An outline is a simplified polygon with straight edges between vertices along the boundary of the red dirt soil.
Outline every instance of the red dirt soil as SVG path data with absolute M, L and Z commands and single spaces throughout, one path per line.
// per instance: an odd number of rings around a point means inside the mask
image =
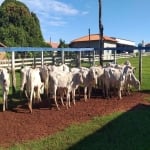
M 57 131 L 61 131 L 65 128 L 74 123 L 77 123 L 84 122 L 91 119 L 95 116 L 100 116 L 112 113 L 113 112 L 121 111 L 125 111 L 129 110 L 135 106 L 139 104 L 143 104 L 150 105 L 144 100 L 144 98 L 150 96 L 150 94 L 146 94 L 135 92 L 128 96 L 124 96 L 122 100 L 118 100 L 117 98 L 113 98 L 109 100 L 101 98 L 102 97 L 93 97 L 85 103 L 82 97 L 81 99 L 76 101 L 76 105 L 74 107 L 72 103 L 71 102 L 72 107 L 67 110 L 66 107 L 61 106 L 59 112 L 56 108 L 54 104 L 49 109 L 48 104 L 41 103 L 43 104 L 37 105 L 40 107 L 33 106 L 33 112 L 34 113 L 30 114 L 26 103 L 20 104 L 10 110 L 8 110 L 4 112 L 0 111 L 0 146 L 2 146 L 6 147 L 11 145 L 15 143 L 21 143 L 30 140 L 37 139 L 51 135 L 57 132 Z M 2 106 L 0 106 L 0 110 L 2 110 Z

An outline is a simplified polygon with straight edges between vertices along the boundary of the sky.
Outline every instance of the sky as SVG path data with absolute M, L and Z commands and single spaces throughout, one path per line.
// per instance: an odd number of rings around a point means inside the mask
M 99 17 L 98 12 L 99 14 L 98 0 L 18 0 L 25 4 L 29 9 L 32 12 L 36 13 L 37 17 L 39 18 L 42 34 L 46 42 L 52 41 L 53 42 L 57 42 L 61 39 L 68 43 L 75 39 L 89 34 L 89 28 L 91 34 L 95 34 L 99 33 Z M 114 37 L 134 41 L 137 45 L 144 40 L 145 44 L 150 42 L 150 12 L 149 8 L 150 4 L 150 0 L 102 0 L 102 22 L 104 29 L 104 35 L 111 37 Z M 5 0 L 0 0 L 0 5 L 3 1 Z

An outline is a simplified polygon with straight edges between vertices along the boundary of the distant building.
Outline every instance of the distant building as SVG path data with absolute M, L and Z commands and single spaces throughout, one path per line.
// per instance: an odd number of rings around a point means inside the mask
M 120 53 L 126 52 L 130 53 L 134 53 L 138 51 L 139 50 L 135 49 L 136 45 L 134 41 L 124 39 L 113 37 L 112 38 L 116 40 L 116 43 L 117 51 L 115 52 Z
M 99 34 L 90 34 L 92 35 L 88 35 L 81 37 L 80 37 L 70 42 L 69 47 L 74 48 L 94 48 L 95 50 L 95 54 L 99 54 L 100 38 Z M 103 36 L 104 46 L 104 48 L 108 47 L 107 48 L 111 47 L 116 48 L 116 40 L 113 38 L 107 36 Z M 110 49 L 104 51 L 104 57 L 107 58 L 111 57 L 112 55 L 112 51 L 111 49 L 109 50 Z
M 85 36 L 81 37 L 80 37 L 70 42 L 69 46 L 73 48 L 85 48 L 85 47 L 89 48 L 89 47 L 97 49 L 99 48 L 99 44 L 100 38 L 99 34 L 92 34 L 90 35 Z M 115 47 L 116 43 L 116 40 L 112 38 L 107 36 L 103 36 L 104 43 L 104 47 Z
M 104 48 L 110 48 L 108 47 L 117 48 L 117 51 L 115 52 L 119 53 L 126 52 L 130 53 L 137 52 L 136 48 L 135 50 L 136 45 L 134 41 L 124 39 L 120 38 L 113 37 L 103 36 L 104 44 Z M 71 40 L 70 47 L 77 48 L 82 48 L 89 47 L 97 49 L 99 49 L 99 46 L 100 38 L 99 34 L 93 34 L 85 36 L 84 36 L 76 39 L 72 41 Z M 104 54 L 112 53 L 112 50 L 104 50 Z M 98 54 L 98 51 L 97 52 Z
M 53 48 L 58 48 L 59 44 L 60 43 L 52 42 L 45 42 Z
M 149 52 L 150 52 L 150 43 L 148 43 L 144 45 L 146 46 L 144 47 L 146 47 L 148 48 L 144 51 Z

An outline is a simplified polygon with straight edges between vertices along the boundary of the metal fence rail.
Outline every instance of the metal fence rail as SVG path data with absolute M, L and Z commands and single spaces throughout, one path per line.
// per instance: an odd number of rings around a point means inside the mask
M 40 67 L 42 64 L 42 59 L 39 57 L 35 58 L 15 58 L 14 67 L 15 65 L 15 70 L 19 70 L 20 69 L 22 65 L 28 66 L 37 65 L 35 66 Z M 43 64 L 54 64 L 58 65 L 62 61 L 62 57 L 58 56 L 54 56 L 56 57 L 44 57 L 43 60 Z M 86 55 L 87 56 L 82 56 L 80 60 L 81 61 L 84 63 L 84 62 L 89 63 L 87 62 L 91 61 L 93 65 L 93 61 L 98 62 L 99 60 L 99 55 L 95 55 L 94 61 L 92 56 L 91 58 L 90 56 L 90 58 Z M 4 60 L 0 60 L 0 65 L 1 69 L 3 66 L 4 68 L 11 67 L 12 63 L 12 59 L 6 59 Z M 124 58 L 137 57 L 136 55 L 132 53 L 131 54 L 127 54 L 123 53 L 121 54 L 116 54 L 116 59 Z M 73 63 L 75 63 L 72 65 L 76 65 L 76 60 L 73 58 L 68 58 L 64 60 L 66 65 L 67 64 L 69 65 Z M 114 55 L 108 55 L 104 57 L 103 56 L 104 61 L 113 61 L 114 59 Z M 148 55 L 150 55 L 150 51 L 149 53 L 144 53 L 143 56 Z

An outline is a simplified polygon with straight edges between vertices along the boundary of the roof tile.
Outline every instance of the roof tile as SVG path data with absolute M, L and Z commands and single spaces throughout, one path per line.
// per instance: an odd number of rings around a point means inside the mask
M 89 35 L 85 36 L 84 36 L 76 39 L 71 42 L 71 43 L 75 42 L 79 42 L 83 41 L 81 42 L 85 41 L 89 41 Z M 100 38 L 99 34 L 91 34 L 90 36 L 90 40 L 92 41 L 96 41 L 101 39 Z M 107 36 L 103 36 L 103 39 L 107 41 L 116 42 L 116 40 L 112 38 Z

